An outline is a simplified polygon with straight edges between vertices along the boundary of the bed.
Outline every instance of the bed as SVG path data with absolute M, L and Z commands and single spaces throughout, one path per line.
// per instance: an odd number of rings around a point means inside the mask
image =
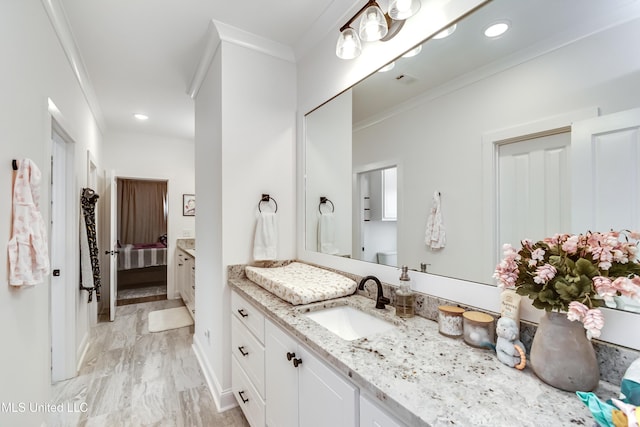
M 143 244 L 126 244 L 119 249 L 118 262 L 118 270 L 128 270 L 155 266 L 166 265 L 167 263 L 167 248 L 162 242 L 155 242 L 157 243 Z
M 118 288 L 122 288 L 153 285 L 155 284 L 166 283 L 167 247 L 164 243 L 160 242 L 146 244 L 128 244 L 122 245 L 119 249 L 117 270 L 118 268 Z

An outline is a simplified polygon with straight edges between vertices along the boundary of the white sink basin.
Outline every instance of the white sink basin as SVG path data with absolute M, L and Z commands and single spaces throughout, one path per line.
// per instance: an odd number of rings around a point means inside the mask
M 388 331 L 395 327 L 393 323 L 386 321 L 350 306 L 339 306 L 310 312 L 304 315 L 326 328 L 343 339 L 348 340 L 352 340 Z

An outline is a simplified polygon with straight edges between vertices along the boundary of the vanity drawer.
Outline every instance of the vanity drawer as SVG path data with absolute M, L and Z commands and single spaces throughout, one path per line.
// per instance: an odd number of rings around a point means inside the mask
M 262 397 L 265 397 L 265 352 L 264 347 L 240 322 L 237 317 L 232 317 L 232 332 L 231 336 L 232 346 L 232 353 Z
M 233 393 L 238 403 L 249 423 L 253 427 L 261 427 L 265 426 L 265 415 L 266 407 L 264 402 L 257 391 L 253 386 L 234 355 L 232 358 L 232 387 Z
M 232 306 L 231 309 L 234 316 L 252 332 L 261 343 L 264 343 L 264 315 L 256 308 L 245 300 L 235 292 L 232 292 L 231 299 Z

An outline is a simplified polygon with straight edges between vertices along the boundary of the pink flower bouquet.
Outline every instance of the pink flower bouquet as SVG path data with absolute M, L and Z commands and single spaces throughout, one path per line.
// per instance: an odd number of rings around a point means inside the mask
M 607 233 L 593 232 L 577 235 L 561 234 L 535 242 L 526 239 L 521 242 L 522 248 L 518 252 L 509 244 L 504 245 L 504 258 L 496 267 L 494 275 L 502 289 L 515 289 L 518 294 L 527 296 L 533 300 L 533 306 L 540 309 L 562 311 L 567 312 L 568 319 L 581 321 L 586 329 L 588 338 L 599 337 L 604 323 L 604 317 L 599 307 L 608 303 L 615 306 L 614 297 L 622 295 L 640 301 L 640 265 L 637 257 L 640 233 L 627 231 L 617 232 L 612 231 Z

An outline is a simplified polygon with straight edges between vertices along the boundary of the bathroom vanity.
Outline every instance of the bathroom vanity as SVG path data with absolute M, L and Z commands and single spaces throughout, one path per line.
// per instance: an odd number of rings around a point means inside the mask
M 180 296 L 187 307 L 191 316 L 195 319 L 195 239 L 177 239 L 176 264 L 176 287 Z
M 238 269 L 230 268 L 229 283 L 232 291 L 232 387 L 235 396 L 252 426 L 391 426 L 486 425 L 496 426 L 593 425 L 591 414 L 574 393 L 564 392 L 542 383 L 529 369 L 519 371 L 499 363 L 494 352 L 469 346 L 462 340 L 439 335 L 437 323 L 419 316 L 403 319 L 394 316 L 394 307 L 376 311 L 372 299 L 357 295 L 304 305 L 291 305 L 247 279 Z M 341 338 L 309 317 L 309 313 L 340 306 L 348 306 L 391 323 L 393 327 L 350 340 Z M 620 389 L 602 381 L 595 393 L 604 398 L 615 397 Z

